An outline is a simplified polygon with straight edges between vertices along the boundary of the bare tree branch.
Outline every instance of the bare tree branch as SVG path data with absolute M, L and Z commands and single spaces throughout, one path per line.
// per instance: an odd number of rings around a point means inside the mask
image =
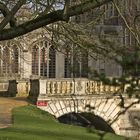
M 0 10 L 5 18 L 7 16 L 11 13 L 10 12 L 9 10 L 6 6 L 6 5 L 0 2 Z M 13 18 L 11 18 L 10 22 L 10 26 L 13 27 L 15 26 L 15 19 Z
M 1 42 L 2 40 L 6 40 L 14 38 L 20 36 L 37 29 L 46 25 L 48 25 L 55 22 L 60 21 L 65 21 L 65 19 L 63 15 L 64 11 L 64 8 L 63 10 L 59 10 L 51 12 L 45 15 L 41 15 L 36 18 L 37 19 L 33 19 L 30 21 L 28 21 L 22 24 L 17 26 L 16 28 L 12 28 L 6 29 L 1 30 L 0 38 Z M 96 8 L 101 6 L 107 3 L 113 1 L 111 0 L 103 0 L 97 3 L 95 0 L 89 0 L 83 3 L 80 3 L 80 4 L 69 7 L 69 10 L 67 12 L 67 16 L 68 18 L 72 16 L 78 15 Z
M 0 24 L 0 31 L 5 27 L 12 18 L 17 12 L 19 10 L 22 5 L 26 3 L 26 0 L 19 0 L 15 6 L 13 8 L 7 16 L 6 14 L 6 16 L 2 22 Z
M 140 45 L 140 42 L 139 37 L 137 33 L 137 32 L 134 31 L 132 27 L 131 28 L 127 21 L 123 15 L 121 11 L 117 5 L 115 1 L 113 3 L 117 10 L 119 14 L 123 20 L 126 26 L 131 33 L 132 33 L 136 40 L 139 45 Z

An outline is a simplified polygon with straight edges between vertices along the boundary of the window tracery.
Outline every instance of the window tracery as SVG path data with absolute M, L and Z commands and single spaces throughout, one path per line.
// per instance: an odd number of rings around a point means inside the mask
M 39 41 L 41 42 L 37 42 L 32 48 L 32 73 L 33 75 L 37 75 L 42 77 L 55 78 L 56 68 L 55 69 L 56 65 L 56 52 L 54 48 L 49 42 L 45 41 Z
M 5 76 L 7 77 L 11 76 L 15 77 L 19 75 L 20 73 L 19 69 L 20 65 L 19 58 L 20 49 L 19 49 L 18 45 L 10 42 L 7 42 L 3 44 L 0 44 L 0 75 L 1 77 Z

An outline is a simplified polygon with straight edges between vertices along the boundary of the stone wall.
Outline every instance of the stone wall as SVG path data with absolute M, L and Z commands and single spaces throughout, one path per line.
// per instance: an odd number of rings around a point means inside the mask
M 17 93 L 17 85 L 16 80 L 10 80 L 8 81 L 1 81 L 0 84 L 0 96 L 5 97 L 15 97 Z
M 19 97 L 27 97 L 30 89 L 30 83 L 27 81 L 22 81 L 11 80 L 7 81 L 0 81 L 0 96 L 5 97 L 16 97 L 14 96 Z
M 29 93 L 30 88 L 30 84 L 29 81 L 17 81 L 17 95 L 15 96 L 20 97 L 27 97 Z

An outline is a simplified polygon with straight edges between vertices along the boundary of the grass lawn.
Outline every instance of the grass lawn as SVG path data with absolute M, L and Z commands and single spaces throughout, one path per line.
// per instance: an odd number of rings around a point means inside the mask
M 29 105 L 30 106 L 26 106 L 15 108 L 12 113 L 13 115 L 13 124 L 11 127 L 3 129 L 0 129 L 0 140 L 129 140 L 129 139 L 111 134 L 109 133 L 100 132 L 95 130 L 89 131 L 87 128 L 69 125 L 59 123 L 54 117 L 49 114 L 48 113 L 36 108 L 36 107 Z

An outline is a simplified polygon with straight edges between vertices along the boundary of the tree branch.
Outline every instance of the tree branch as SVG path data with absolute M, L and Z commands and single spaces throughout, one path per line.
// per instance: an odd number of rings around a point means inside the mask
M 69 8 L 70 4 L 70 0 L 66 0 L 65 3 L 64 9 L 63 16 L 67 22 L 68 20 L 69 22 L 69 17 L 67 15 Z
M 3 29 L 0 33 L 0 38 L 1 42 L 3 40 L 13 39 L 12 38 L 20 36 L 32 31 L 44 26 L 55 22 L 58 21 L 63 20 L 62 15 L 63 15 L 63 11 L 61 10 L 57 10 L 59 11 L 52 12 L 46 15 L 40 16 L 37 17 L 37 18 L 30 21 L 29 21 L 17 26 L 17 27 L 12 28 L 8 29 Z
M 139 37 L 137 33 L 138 32 L 135 32 L 131 26 L 130 27 L 127 21 L 123 15 L 121 11 L 117 5 L 115 1 L 113 3 L 117 10 L 120 16 L 123 20 L 127 28 L 132 34 L 135 38 L 138 44 L 140 45 L 140 42 Z
M 69 14 L 67 16 L 69 17 L 79 15 L 89 11 L 92 9 L 98 8 L 99 7 L 103 5 L 112 1 L 114 0 L 102 0 L 99 2 L 98 0 L 98 2 L 95 0 L 89 0 L 85 2 L 78 5 L 73 6 L 69 8 L 69 10 L 67 14 Z
M 9 10 L 6 6 L 6 5 L 0 2 L 0 10 L 2 13 L 4 17 L 5 17 L 10 14 L 10 11 Z M 13 18 L 11 18 L 10 22 L 10 26 L 13 27 L 15 26 L 15 19 Z
M 63 16 L 64 10 L 56 10 L 58 11 L 54 11 L 45 15 L 41 15 L 36 18 L 37 19 L 33 19 L 30 21 L 28 21 L 14 28 L 4 29 L 1 31 L 0 36 L 0 41 L 5 40 L 11 39 L 25 34 L 39 28 L 52 23 L 59 21 L 65 21 L 65 18 Z M 75 16 L 76 15 L 83 14 L 83 13 L 91 10 L 101 6 L 107 3 L 113 1 L 111 0 L 102 0 L 102 1 L 97 3 L 95 0 L 90 0 L 84 3 L 81 3 L 81 4 L 70 7 L 69 6 L 69 10 L 67 12 L 67 17 Z
M 5 27 L 12 18 L 13 16 L 14 18 L 14 16 L 18 10 L 19 10 L 22 5 L 26 3 L 26 0 L 19 0 L 15 6 L 13 8 L 7 16 L 6 14 L 6 16 L 0 24 L 0 31 Z

